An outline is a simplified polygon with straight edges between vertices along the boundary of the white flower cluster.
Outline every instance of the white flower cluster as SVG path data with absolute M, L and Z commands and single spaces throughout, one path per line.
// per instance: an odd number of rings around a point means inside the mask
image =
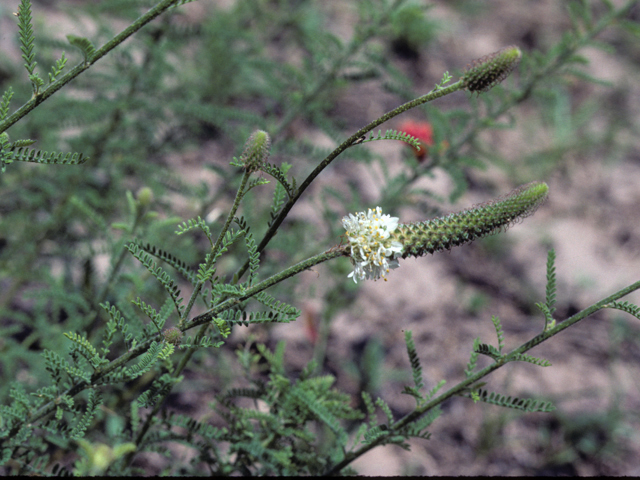
M 379 206 L 375 210 L 369 209 L 367 213 L 361 212 L 343 217 L 342 221 L 350 244 L 350 255 L 355 270 L 347 277 L 352 277 L 356 283 L 358 279 L 371 279 L 376 280 L 384 277 L 390 270 L 400 266 L 396 258 L 403 251 L 403 245 L 398 241 L 394 239 L 389 235 L 397 229 L 399 218 L 388 215 L 383 215 Z

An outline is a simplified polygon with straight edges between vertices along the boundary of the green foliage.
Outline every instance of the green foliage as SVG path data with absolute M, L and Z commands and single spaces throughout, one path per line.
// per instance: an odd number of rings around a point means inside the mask
M 175 281 L 159 266 L 152 261 L 151 256 L 137 245 L 133 243 L 129 243 L 126 247 L 129 252 L 146 267 L 149 271 L 160 283 L 165 289 L 173 301 L 179 317 L 181 316 L 184 305 L 183 306 L 179 288 Z
M 484 376 L 512 361 L 548 367 L 550 363 L 525 352 L 588 314 L 556 324 L 555 252 L 548 252 L 546 300 L 538 305 L 545 316 L 545 331 L 514 350 L 505 351 L 505 333 L 497 316 L 492 316 L 498 347 L 475 340 L 463 380 L 443 392 L 444 379 L 427 391 L 429 375 L 410 331 L 404 333 L 412 381 L 400 391 L 381 387 L 387 378 L 350 387 L 348 363 L 331 350 L 330 336 L 344 333 L 330 321 L 355 299 L 342 264 L 328 261 L 346 255 L 339 218 L 374 201 L 396 212 L 410 205 L 426 215 L 465 193 L 476 171 L 497 163 L 517 181 L 531 173 L 503 163 L 488 140 L 491 130 L 513 128 L 517 115 L 508 113 L 527 100 L 559 118 L 570 82 L 605 83 L 589 75 L 581 48 L 600 45 L 593 38 L 615 22 L 637 36 L 637 22 L 624 18 L 632 7 L 569 1 L 566 10 L 572 29 L 545 50 L 524 52 L 519 84 L 508 80 L 490 92 L 436 109 L 431 102 L 465 87 L 482 91 L 503 78 L 516 62 L 486 78 L 458 81 L 447 71 L 432 92 L 415 92 L 393 53 L 408 48 L 416 58 L 448 59 L 436 52 L 437 12 L 411 0 L 369 0 L 336 7 L 329 2 L 240 0 L 195 16 L 181 7 L 190 0 L 146 2 L 86 2 L 71 13 L 80 26 L 87 19 L 94 28 L 89 38 L 68 34 L 66 42 L 33 31 L 54 7 L 20 0 L 14 32 L 29 79 L 25 81 L 4 62 L 0 67 L 0 189 L 0 290 L 1 336 L 0 473 L 24 475 L 322 475 L 355 473 L 349 465 L 369 451 L 390 444 L 409 450 L 411 438 L 430 439 L 429 426 L 445 412 L 442 407 L 455 394 L 524 412 L 550 412 L 550 403 L 492 393 L 482 389 Z M 494 202 L 430 220 L 428 239 L 415 223 L 407 252 L 418 254 L 442 250 L 503 229 L 532 212 L 546 196 L 546 183 L 536 182 Z M 422 140 L 398 129 L 373 130 L 410 109 L 415 116 L 427 116 L 435 137 L 426 160 L 406 155 L 396 166 L 363 143 L 395 139 L 417 148 Z M 342 107 L 345 99 L 373 86 L 403 104 L 358 130 Z M 274 335 L 293 321 L 306 322 L 314 359 L 304 367 L 291 366 L 283 342 L 272 349 Z M 614 308 L 640 318 L 640 307 L 617 300 L 637 285 L 591 309 Z M 385 347 L 368 340 L 363 363 L 381 366 Z M 318 323 L 304 305 L 304 295 L 316 296 L 328 306 Z M 150 452 L 170 460 L 153 472 L 140 470 Z M 417 404 L 405 412 L 387 395 L 410 394 Z M 293 278 L 309 270 L 322 276 L 322 288 Z M 438 174 L 451 186 L 444 195 L 425 185 Z M 327 169 L 334 169 L 331 185 L 309 187 Z M 557 137 L 566 142 L 576 131 L 556 121 Z M 345 13 L 354 21 L 344 32 L 332 24 Z M 354 185 L 361 168 L 369 173 L 365 190 Z M 179 164 L 194 152 L 209 151 L 204 159 Z M 240 333 L 247 327 L 263 341 L 257 344 Z M 489 367 L 478 367 L 479 354 L 492 358 Z M 197 398 L 197 408 L 180 410 L 189 398 Z M 48 71 L 48 84 L 37 73 L 38 63 Z M 314 266 L 327 262 L 329 273 L 315 271 Z M 578 145 L 560 145 L 562 151 L 579 151 Z M 190 454 L 176 456 L 176 442 Z M 353 109 L 353 118 L 370 114 Z M 455 73 L 462 64 L 446 66 Z
M 477 365 L 477 361 L 479 353 L 479 349 L 481 344 L 480 338 L 479 337 L 474 340 L 474 342 L 470 356 L 470 359 L 465 370 L 465 374 L 467 378 L 471 377 Z
M 39 87 L 43 85 L 42 81 L 34 71 L 37 64 L 35 60 L 35 44 L 34 46 L 35 37 L 33 31 L 31 9 L 31 0 L 22 0 L 17 12 L 19 31 L 19 36 L 21 45 L 22 57 L 26 62 L 24 66 L 27 70 L 32 84 L 34 94 L 37 95 L 39 91 Z
M 555 252 L 552 248 L 548 253 L 547 264 L 547 271 L 546 300 L 544 304 L 538 302 L 536 305 L 543 313 L 545 317 L 545 331 L 555 326 L 555 321 L 552 314 L 555 312 L 556 292 L 557 288 L 556 284 L 555 263 L 555 259 L 556 257 Z
M 0 120 L 3 120 L 8 116 L 10 103 L 14 93 L 11 87 L 10 87 L 3 93 L 2 100 L 0 103 Z
M 422 370 L 411 331 L 407 330 L 405 333 L 405 344 L 406 342 L 414 382 L 414 386 L 412 387 L 405 386 L 403 393 L 408 394 L 415 397 L 419 406 L 424 401 L 424 397 L 419 391 L 425 387 L 422 378 Z
M 623 311 L 630 314 L 640 320 L 640 307 L 632 303 L 627 301 L 623 302 L 615 302 L 615 301 L 606 305 L 606 307 Z
M 95 54 L 95 48 L 93 44 L 86 38 L 73 35 L 69 34 L 67 37 L 68 42 L 73 46 L 81 50 L 84 58 L 84 62 L 87 63 L 91 62 L 92 59 Z
M 504 347 L 504 333 L 502 329 L 501 323 L 498 317 L 496 316 L 492 316 L 491 320 L 495 328 L 498 340 L 498 352 L 501 353 Z
M 506 396 L 485 390 L 479 388 L 477 391 L 469 395 L 469 398 L 490 404 L 523 411 L 528 412 L 550 412 L 555 410 L 555 407 L 549 402 L 544 402 L 531 399 L 521 399 L 516 397 Z
M 77 165 L 85 163 L 89 158 L 80 153 L 48 152 L 44 152 L 39 150 L 31 149 L 24 147 L 19 147 L 12 151 L 12 155 L 8 158 L 4 160 L 6 163 L 16 161 L 46 164 L 73 165 Z
M 380 140 L 396 140 L 404 142 L 418 149 L 420 148 L 420 140 L 416 138 L 405 132 L 401 132 L 394 130 L 387 130 L 383 136 L 380 130 L 379 130 L 377 135 L 370 133 L 368 137 L 364 137 L 356 143 L 363 144 L 369 142 Z
M 177 235 L 182 235 L 191 231 L 197 228 L 201 229 L 212 244 L 211 234 L 209 228 L 206 224 L 199 216 L 197 219 L 190 219 L 186 222 L 183 222 L 182 225 L 178 225 L 178 229 L 176 232 Z
M 536 365 L 545 367 L 553 365 L 549 361 L 526 354 L 517 354 L 512 357 L 514 361 L 523 361 Z

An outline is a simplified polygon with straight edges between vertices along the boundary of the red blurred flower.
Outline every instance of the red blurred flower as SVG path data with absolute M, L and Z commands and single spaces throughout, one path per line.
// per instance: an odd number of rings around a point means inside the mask
M 318 327 L 318 319 L 315 310 L 308 305 L 303 305 L 302 312 L 302 316 L 304 321 L 305 331 L 307 338 L 313 346 L 315 345 L 318 339 L 319 334 Z
M 398 130 L 406 133 L 420 140 L 421 145 L 420 149 L 413 148 L 416 158 L 420 161 L 424 160 L 428 152 L 428 147 L 433 146 L 434 145 L 433 136 L 433 129 L 430 123 L 423 121 L 406 120 L 398 126 Z

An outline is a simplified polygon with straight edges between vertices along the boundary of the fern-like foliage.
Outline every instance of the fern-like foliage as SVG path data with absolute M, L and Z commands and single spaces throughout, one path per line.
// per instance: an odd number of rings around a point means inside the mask
M 249 191 L 256 187 L 257 187 L 271 183 L 269 181 L 263 178 L 257 178 L 259 179 L 252 180 L 248 182 L 242 195 L 242 196 L 246 195 Z
M 477 365 L 477 359 L 479 354 L 478 349 L 481 343 L 479 336 L 474 341 L 472 350 L 469 362 L 468 362 L 465 370 L 465 374 L 467 378 L 472 376 Z
M 184 222 L 180 225 L 178 225 L 178 229 L 175 233 L 179 236 L 195 229 L 199 229 L 203 231 L 208 239 L 211 245 L 213 246 L 213 241 L 211 237 L 211 233 L 209 228 L 205 221 L 199 216 L 195 219 L 190 219 L 186 222 Z
M 138 239 L 134 239 L 133 242 L 141 249 L 153 256 L 167 263 L 179 272 L 186 279 L 194 286 L 196 283 L 196 276 L 187 264 L 173 255 L 156 246 L 149 243 L 144 243 Z
M 93 58 L 95 54 L 95 48 L 91 41 L 86 38 L 73 35 L 69 33 L 66 37 L 68 41 L 71 45 L 80 49 L 83 55 L 85 63 L 90 63 Z
M 623 302 L 615 302 L 615 301 L 606 305 L 606 308 L 610 308 L 620 310 L 625 312 L 635 317 L 640 320 L 640 307 L 632 303 L 627 301 Z
M 182 348 L 220 348 L 225 342 L 216 338 L 206 336 L 199 338 L 197 341 L 191 336 L 183 338 L 181 345 Z M 223 335 L 225 338 L 231 333 L 229 329 L 226 335 Z M 215 325 L 217 319 L 212 321 Z M 227 322 L 220 321 L 224 324 Z
M 94 223 L 105 235 L 109 235 L 109 227 L 107 222 L 103 216 L 93 208 L 86 202 L 80 199 L 74 195 L 68 201 L 73 205 Z
M 277 300 L 264 292 L 259 292 L 253 298 L 267 307 L 272 311 L 265 312 L 253 312 L 249 313 L 241 309 L 231 309 L 224 312 L 220 315 L 220 320 L 233 324 L 238 324 L 247 326 L 256 323 L 289 323 L 296 320 L 301 314 L 300 310 L 288 304 Z M 229 285 L 216 285 L 213 290 L 218 294 L 224 292 L 224 296 L 239 296 L 243 294 L 241 289 L 237 286 Z
M 311 380 L 309 380 L 300 385 L 290 389 L 288 401 L 286 401 L 287 406 L 296 409 L 304 408 L 314 415 L 312 416 L 321 421 L 330 428 L 333 433 L 337 436 L 340 442 L 346 441 L 347 433 L 341 425 L 338 419 L 332 412 L 329 404 L 325 402 L 321 402 L 319 397 L 315 395 L 312 391 L 306 388 Z
M 72 355 L 76 352 L 86 359 L 91 365 L 95 369 L 104 364 L 108 363 L 107 359 L 99 355 L 98 351 L 94 347 L 85 336 L 72 332 L 70 333 L 64 333 L 64 336 L 71 340 L 74 344 L 72 351 Z
M 8 140 L 8 136 L 5 132 L 0 135 L 0 173 L 5 173 L 7 165 L 13 163 L 13 153 L 10 148 Z
M 256 243 L 251 233 L 247 233 L 244 238 L 246 247 L 248 251 L 249 257 L 249 277 L 246 283 L 247 287 L 252 285 L 254 282 L 256 274 L 259 268 L 260 262 L 260 253 L 258 252 Z
M 82 438 L 85 432 L 89 427 L 94 418 L 98 412 L 99 407 L 102 405 L 102 399 L 98 390 L 94 389 L 89 389 L 89 396 L 85 412 L 82 416 L 78 416 L 76 423 L 69 434 L 69 438 L 75 439 Z
M 212 294 L 217 297 L 239 297 L 245 295 L 246 291 L 243 285 L 221 284 L 217 284 L 212 286 Z
M 504 347 L 504 333 L 499 318 L 496 316 L 492 316 L 492 322 L 496 331 L 497 336 L 498 340 L 498 352 L 501 354 Z
M 71 380 L 81 379 L 87 382 L 91 379 L 91 373 L 80 368 L 74 367 L 57 353 L 49 350 L 45 350 L 42 355 L 43 356 L 46 369 L 51 376 L 55 384 L 60 385 L 64 388 L 67 384 L 62 384 L 62 374 L 65 373 L 69 376 Z
M 15 149 L 32 145 L 36 143 L 36 141 L 31 139 L 21 139 L 15 141 L 10 144 L 9 148 L 11 149 Z
M 476 353 L 488 356 L 497 361 L 503 356 L 498 349 L 491 345 L 481 343 L 473 349 Z
M 292 178 L 291 183 L 287 180 L 287 173 L 291 166 L 292 165 L 285 164 L 281 167 L 268 163 L 264 163 L 260 166 L 260 170 L 268 174 L 277 180 L 279 185 L 285 190 L 287 195 L 290 199 L 294 197 L 296 193 L 296 183 L 295 178 Z
M 20 147 L 12 151 L 12 154 L 10 158 L 11 161 L 17 161 L 44 164 L 69 165 L 77 165 L 85 163 L 89 158 L 80 153 L 50 152 L 46 152 L 34 149 L 24 147 Z
M 141 394 L 136 401 L 140 408 L 145 408 L 154 406 L 159 399 L 163 398 L 170 392 L 172 387 L 182 381 L 182 376 L 175 378 L 170 373 L 165 373 L 152 383 L 152 387 Z
M 259 323 L 288 323 L 296 319 L 295 317 L 277 312 L 254 312 L 248 313 L 242 310 L 234 310 L 232 309 L 225 312 L 221 315 L 221 319 L 231 324 L 236 324 L 246 326 Z
M 425 398 L 425 401 L 428 401 L 435 396 L 440 389 L 446 384 L 446 380 L 441 380 L 428 392 Z
M 57 60 L 54 66 L 52 66 L 52 72 L 49 73 L 49 83 L 53 83 L 57 78 L 61 74 L 65 67 L 67 62 L 67 59 L 64 52 L 62 52 L 61 59 Z
M 10 105 L 10 103 L 14 93 L 12 88 L 10 86 L 3 94 L 0 103 L 0 121 L 4 120 L 8 116 Z
M 132 301 L 133 304 L 137 306 L 149 317 L 153 324 L 160 333 L 166 320 L 167 319 L 157 312 L 152 306 L 147 304 L 138 297 L 136 300 Z
M 284 370 L 284 343 L 280 342 L 273 352 L 262 345 L 257 345 L 258 354 L 243 356 L 248 371 L 254 371 L 258 362 L 267 366 L 269 371 L 268 380 L 260 379 L 251 380 L 252 386 L 231 389 L 217 396 L 216 412 L 227 422 L 225 428 L 217 428 L 182 416 L 172 415 L 163 422 L 167 430 L 158 433 L 158 439 L 187 440 L 198 451 L 201 458 L 216 466 L 218 474 L 254 473 L 258 475 L 291 475 L 296 474 L 319 475 L 330 465 L 331 459 L 344 458 L 344 452 L 341 447 L 347 441 L 347 433 L 341 422 L 363 418 L 361 412 L 350 407 L 350 397 L 333 389 L 335 378 L 329 375 L 313 376 L 310 371 L 296 380 L 291 380 Z M 326 426 L 341 442 L 336 445 L 330 445 L 326 455 L 318 455 L 318 426 Z M 258 401 L 264 406 L 260 410 L 244 407 L 246 397 Z M 216 446 L 225 441 L 229 446 L 221 449 Z M 171 426 L 181 426 L 179 434 Z
M 411 423 L 407 426 L 399 430 L 398 433 L 407 438 L 415 437 L 416 438 L 429 439 L 432 435 L 427 430 L 442 413 L 441 407 L 437 406 L 431 409 L 416 421 Z
M 291 199 L 296 189 L 296 181 L 292 176 L 291 189 L 287 189 L 280 180 L 276 177 L 279 180 L 275 187 L 270 212 L 270 218 L 268 222 L 268 226 L 271 226 L 273 222 L 277 217 L 287 198 Z M 282 165 L 279 170 L 286 182 L 286 175 L 292 165 L 285 162 Z
M 544 332 L 555 325 L 555 321 L 553 315 L 556 309 L 555 309 L 557 285 L 555 263 L 556 256 L 555 252 L 552 248 L 548 253 L 546 269 L 546 277 L 547 281 L 546 286 L 546 296 L 545 303 L 536 303 L 536 306 L 541 310 L 545 317 L 545 323 Z
M 530 399 L 531 398 L 522 399 L 515 397 L 507 396 L 481 389 L 479 389 L 471 394 L 464 394 L 464 396 L 490 404 L 519 410 L 527 412 L 550 412 L 555 410 L 555 408 L 551 402 L 547 402 Z
M 415 344 L 412 338 L 412 332 L 408 330 L 405 333 L 405 341 L 410 362 L 414 382 L 414 386 L 405 386 L 402 393 L 413 396 L 416 400 L 418 407 L 424 400 L 424 396 L 420 392 L 424 387 L 424 383 L 422 377 L 422 369 L 415 345 Z
M 127 380 L 132 380 L 151 370 L 158 360 L 167 357 L 168 349 L 174 345 L 153 342 L 145 354 L 141 356 L 137 363 L 125 369 L 124 374 Z
M 377 425 L 365 431 L 363 438 L 363 444 L 370 444 L 377 441 L 381 438 L 388 435 L 388 428 L 384 425 Z
M 421 149 L 421 143 L 419 139 L 408 134 L 409 133 L 388 129 L 383 136 L 381 130 L 379 130 L 377 136 L 372 132 L 370 132 L 368 137 L 364 136 L 354 143 L 354 145 L 358 144 L 362 144 L 373 141 L 382 140 L 396 140 L 404 142 L 412 146 L 417 149 Z
M 387 403 L 381 398 L 378 397 L 375 402 L 376 406 L 377 406 L 382 410 L 386 417 L 388 425 L 391 425 L 394 421 L 394 417 L 391 409 Z
M 182 312 L 185 307 L 182 303 L 182 300 L 178 286 L 168 273 L 165 272 L 161 267 L 156 265 L 152 260 L 151 256 L 147 253 L 135 243 L 130 243 L 126 245 L 128 251 L 148 269 L 148 270 L 163 286 L 172 299 L 178 314 L 178 316 L 182 317 Z
M 109 302 L 100 305 L 109 316 L 110 318 L 106 326 L 105 332 L 103 336 L 103 346 L 102 350 L 105 355 L 109 351 L 110 346 L 113 342 L 114 336 L 116 332 L 119 332 L 124 342 L 130 349 L 134 348 L 137 343 L 144 341 L 142 337 L 138 338 L 130 329 L 130 325 L 126 318 L 121 313 L 116 306 L 112 306 Z
M 203 284 L 210 280 L 214 277 L 216 271 L 216 267 L 211 264 L 214 262 L 210 262 L 210 254 L 206 254 L 204 262 L 201 263 L 198 268 L 197 276 L 196 276 L 198 283 Z M 215 280 L 211 282 L 215 284 Z M 203 294 L 203 298 L 207 296 Z
M 277 300 L 273 297 L 263 291 L 255 295 L 253 299 L 263 304 L 277 314 L 282 318 L 281 322 L 288 323 L 296 320 L 301 315 L 301 311 L 299 309 L 288 304 Z
M 26 62 L 24 66 L 27 70 L 33 87 L 34 94 L 37 94 L 40 86 L 42 86 L 43 82 L 34 71 L 37 64 L 35 60 L 35 37 L 33 32 L 31 8 L 31 0 L 22 0 L 17 13 L 19 30 L 20 46 L 22 53 L 22 57 Z
M 522 361 L 534 364 L 540 366 L 545 367 L 553 365 L 548 360 L 535 357 L 528 354 L 517 354 L 512 357 L 512 361 Z

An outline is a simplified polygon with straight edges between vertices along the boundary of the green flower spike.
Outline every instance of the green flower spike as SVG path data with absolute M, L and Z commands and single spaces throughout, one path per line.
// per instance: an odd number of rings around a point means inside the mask
M 497 232 L 532 214 L 547 199 L 548 187 L 546 183 L 532 182 L 516 189 L 504 197 L 462 211 L 424 222 L 408 224 L 398 224 L 398 218 L 382 214 L 381 207 L 343 217 L 343 224 L 349 244 L 345 249 L 355 269 L 348 277 L 357 280 L 384 278 L 389 271 L 399 267 L 398 259 L 413 256 L 417 257 L 451 248 Z
M 418 223 L 400 225 L 391 236 L 403 244 L 402 259 L 412 255 L 416 257 L 449 249 L 495 233 L 532 214 L 547 199 L 548 187 L 546 183 L 538 182 L 533 182 L 519 187 L 503 197 L 487 203 L 478 205 L 465 210 L 442 217 Z
M 489 90 L 502 81 L 516 68 L 522 57 L 522 51 L 517 47 L 512 45 L 504 48 L 498 51 L 473 61 L 468 67 L 462 78 L 465 88 L 472 92 L 484 92 Z
M 270 153 L 270 137 L 267 132 L 260 130 L 256 130 L 248 139 L 245 144 L 244 150 L 240 158 L 240 161 L 245 168 L 251 172 L 256 171 L 265 163 Z
M 175 327 L 171 327 L 163 331 L 162 333 L 166 342 L 175 346 L 179 346 L 182 340 L 183 335 L 182 331 Z

